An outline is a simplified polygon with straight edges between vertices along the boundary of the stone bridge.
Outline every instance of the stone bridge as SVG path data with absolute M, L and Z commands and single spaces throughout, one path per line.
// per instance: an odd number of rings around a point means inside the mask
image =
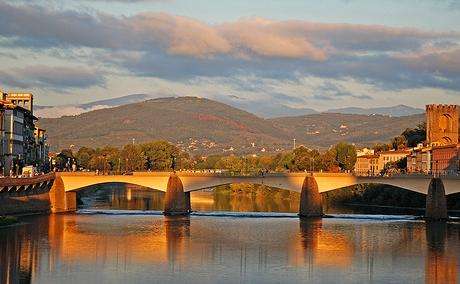
M 137 172 L 130 175 L 96 175 L 92 173 L 59 173 L 50 192 L 52 211 L 59 212 L 72 211 L 76 210 L 76 191 L 92 185 L 108 183 L 124 183 L 138 185 L 166 192 L 165 213 L 182 213 L 190 211 L 190 192 L 215 187 L 221 185 L 240 183 L 258 184 L 281 189 L 301 192 L 301 200 L 309 200 L 300 204 L 300 214 L 309 215 L 322 215 L 321 197 L 318 193 L 358 184 L 364 184 L 368 183 L 392 185 L 428 195 L 432 176 L 404 176 L 382 177 L 361 177 L 343 173 L 278 173 L 248 176 L 238 176 L 226 174 L 181 172 L 173 174 L 169 172 Z M 441 184 L 445 193 L 450 194 L 460 192 L 460 177 L 446 177 Z

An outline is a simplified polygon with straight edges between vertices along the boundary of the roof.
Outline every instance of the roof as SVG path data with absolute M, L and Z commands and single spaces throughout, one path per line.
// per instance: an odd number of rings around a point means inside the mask
M 14 104 L 9 101 L 1 100 L 0 101 L 0 106 L 9 109 L 18 109 L 22 111 L 27 115 L 30 115 L 34 120 L 38 120 L 38 118 L 33 115 L 31 111 L 27 109 L 20 106 Z
M 402 150 L 385 151 L 384 151 L 377 153 L 380 155 L 387 155 L 396 154 L 394 155 L 403 154 L 410 154 L 411 151 L 408 149 L 404 149 Z
M 376 154 L 372 155 L 370 154 L 368 155 L 363 155 L 356 158 L 358 159 L 363 158 L 368 159 L 377 158 L 380 156 Z
M 455 148 L 460 148 L 460 143 L 458 144 L 443 145 L 441 146 L 434 146 L 433 145 L 432 150 L 440 149 Z

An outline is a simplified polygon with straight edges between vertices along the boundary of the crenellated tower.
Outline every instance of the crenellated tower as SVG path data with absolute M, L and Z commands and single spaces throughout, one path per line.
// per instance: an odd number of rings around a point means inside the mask
M 446 145 L 457 144 L 459 141 L 459 113 L 460 109 L 458 105 L 451 105 L 433 104 L 426 106 L 427 126 L 427 143 L 430 145 Z

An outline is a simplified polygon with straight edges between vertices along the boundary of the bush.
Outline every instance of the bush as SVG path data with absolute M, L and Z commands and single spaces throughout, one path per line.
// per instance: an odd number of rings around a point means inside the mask
M 6 226 L 14 224 L 18 222 L 18 219 L 16 217 L 8 216 L 0 216 L 0 226 Z

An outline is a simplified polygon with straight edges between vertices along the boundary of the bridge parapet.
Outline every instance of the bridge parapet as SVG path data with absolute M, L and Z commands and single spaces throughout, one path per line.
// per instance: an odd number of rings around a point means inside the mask
M 55 173 L 48 173 L 48 174 L 33 176 L 35 177 L 14 178 L 8 177 L 0 178 L 0 196 L 8 197 L 13 197 L 33 195 L 44 193 L 49 191 L 53 182 L 55 178 Z

